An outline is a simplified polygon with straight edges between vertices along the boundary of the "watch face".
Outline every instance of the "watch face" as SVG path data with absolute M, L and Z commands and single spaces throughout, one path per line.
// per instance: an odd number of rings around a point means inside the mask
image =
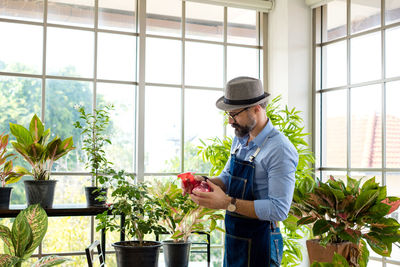
M 230 203 L 227 208 L 228 211 L 233 212 L 236 210 L 236 206 L 235 205 Z

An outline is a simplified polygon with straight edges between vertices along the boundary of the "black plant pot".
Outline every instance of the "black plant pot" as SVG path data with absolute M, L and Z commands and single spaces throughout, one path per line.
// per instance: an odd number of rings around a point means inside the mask
M 28 206 L 30 205 L 39 203 L 44 208 L 52 208 L 53 204 L 55 187 L 57 182 L 58 181 L 52 180 L 39 181 L 33 180 L 26 180 L 28 181 L 24 181 L 25 187 L 25 192 Z
M 0 209 L 9 209 L 10 199 L 12 187 L 0 187 Z
M 88 207 L 95 206 L 102 206 L 105 204 L 105 200 L 100 201 L 96 199 L 98 198 L 97 197 L 104 194 L 106 195 L 107 193 L 108 188 L 90 187 L 85 187 L 85 191 L 86 201 Z M 101 190 L 96 190 L 99 189 Z
M 187 267 L 189 262 L 189 258 L 190 252 L 191 242 L 176 242 L 175 244 L 173 240 L 165 240 L 167 241 L 163 241 L 163 246 L 164 258 L 166 267 Z
M 161 242 L 151 241 L 144 241 L 144 246 L 138 246 L 139 241 L 122 241 L 111 244 L 116 250 L 117 266 L 120 267 L 129 267 L 133 266 L 148 267 L 158 267 L 158 262 L 159 250 L 162 245 Z

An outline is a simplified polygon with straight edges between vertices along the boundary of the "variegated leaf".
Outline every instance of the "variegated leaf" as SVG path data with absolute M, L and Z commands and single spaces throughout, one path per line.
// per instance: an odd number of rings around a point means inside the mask
M 39 204 L 35 204 L 30 206 L 26 209 L 22 211 L 28 222 L 32 231 L 33 241 L 27 249 L 23 258 L 28 259 L 39 245 L 44 237 L 46 233 L 48 225 L 48 218 L 46 213 L 44 209 Z
M 71 260 L 69 259 L 55 255 L 50 255 L 45 257 L 44 257 L 34 263 L 31 267 L 48 267 L 58 265 Z
M 14 255 L 15 255 L 15 251 L 14 246 L 12 240 L 11 232 L 9 228 L 3 225 L 0 225 L 0 237 L 3 241 L 5 246 L 4 249 L 4 250 L 7 254 Z
M 35 143 L 37 143 L 40 139 L 42 136 L 44 131 L 44 127 L 42 123 L 36 114 L 32 117 L 32 119 L 30 123 L 29 130 L 31 135 L 34 140 Z
M 10 255 L 4 254 L 0 254 L 0 266 L 3 267 L 11 267 L 18 263 L 20 259 L 17 257 Z
M 16 218 L 13 224 L 12 229 L 12 238 L 13 244 L 15 248 L 15 254 L 16 256 L 21 258 L 25 255 L 25 251 L 27 248 L 32 242 L 32 231 L 28 222 L 26 218 L 23 214 L 23 211 L 21 211 Z

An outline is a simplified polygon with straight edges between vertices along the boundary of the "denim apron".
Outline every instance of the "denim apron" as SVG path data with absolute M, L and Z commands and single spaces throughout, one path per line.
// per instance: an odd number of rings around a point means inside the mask
M 225 244 L 224 267 L 257 267 L 280 266 L 283 250 L 283 242 L 281 234 L 278 227 L 275 227 L 275 223 L 247 217 L 234 212 L 226 211 L 225 222 L 226 233 L 225 238 Z M 227 192 L 229 196 L 245 200 L 255 200 L 253 188 L 255 169 L 254 160 L 269 137 L 264 140 L 262 147 L 258 147 L 254 154 L 250 157 L 248 161 L 241 160 L 236 157 L 239 145 L 231 156 L 230 167 L 230 177 L 228 183 Z

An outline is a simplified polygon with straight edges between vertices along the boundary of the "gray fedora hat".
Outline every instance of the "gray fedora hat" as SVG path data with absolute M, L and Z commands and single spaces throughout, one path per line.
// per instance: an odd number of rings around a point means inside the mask
M 253 106 L 266 102 L 266 98 L 270 95 L 264 91 L 261 80 L 249 77 L 238 77 L 231 80 L 227 83 L 225 91 L 225 95 L 218 99 L 216 103 L 217 108 L 227 111 Z

